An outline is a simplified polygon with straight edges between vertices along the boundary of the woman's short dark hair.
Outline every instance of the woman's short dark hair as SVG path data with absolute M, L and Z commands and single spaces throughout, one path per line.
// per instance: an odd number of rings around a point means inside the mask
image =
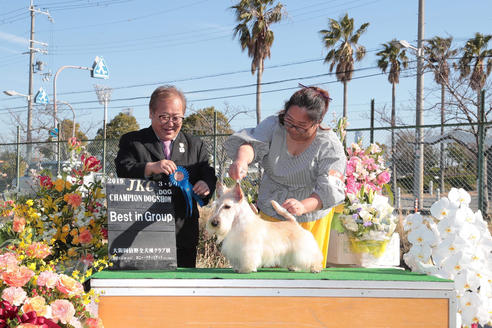
M 155 89 L 150 98 L 149 105 L 149 109 L 151 113 L 154 113 L 158 102 L 163 100 L 177 98 L 181 100 L 183 107 L 183 114 L 185 113 L 186 107 L 186 99 L 182 91 L 181 91 L 174 86 L 165 85 L 159 87 Z
M 301 107 L 305 108 L 310 119 L 314 122 L 318 123 L 322 121 L 328 109 L 330 99 L 328 91 L 315 86 L 307 87 L 303 86 L 300 90 L 296 91 L 285 104 L 283 110 L 279 112 L 278 116 L 279 118 L 279 122 L 283 125 L 285 115 L 290 107 L 295 105 Z

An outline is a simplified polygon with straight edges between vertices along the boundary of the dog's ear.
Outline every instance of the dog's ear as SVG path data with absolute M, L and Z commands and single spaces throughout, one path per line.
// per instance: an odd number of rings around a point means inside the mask
M 218 198 L 222 197 L 222 196 L 226 191 L 226 186 L 224 185 L 219 181 L 217 181 L 216 186 L 216 194 Z
M 244 195 L 239 182 L 237 182 L 234 187 L 234 196 L 235 200 L 239 202 L 240 201 L 243 199 Z

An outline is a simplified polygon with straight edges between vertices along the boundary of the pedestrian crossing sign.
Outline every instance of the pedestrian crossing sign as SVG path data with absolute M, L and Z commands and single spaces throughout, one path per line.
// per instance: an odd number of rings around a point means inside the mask
M 94 63 L 92 69 L 92 77 L 95 78 L 109 79 L 109 74 L 108 69 L 103 58 L 104 57 L 101 57 L 97 56 L 94 61 Z
M 42 87 L 38 90 L 38 91 L 34 99 L 34 102 L 38 104 L 49 104 L 49 99 L 47 95 L 47 94 Z

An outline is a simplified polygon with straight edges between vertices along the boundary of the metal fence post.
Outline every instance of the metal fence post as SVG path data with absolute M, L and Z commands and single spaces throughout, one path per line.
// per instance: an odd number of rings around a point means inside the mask
M 371 144 L 374 143 L 374 120 L 375 104 L 375 100 L 373 99 L 371 99 L 371 111 L 370 128 L 370 142 Z
M 57 137 L 56 143 L 57 141 L 57 147 L 56 145 L 57 153 L 57 175 L 60 175 L 61 167 L 61 147 L 60 143 L 61 139 L 61 125 L 59 122 L 57 125 L 58 132 Z
M 20 141 L 20 128 L 21 127 L 17 126 L 17 135 L 16 158 L 16 189 L 18 193 L 20 190 Z
M 217 139 L 217 112 L 214 108 L 214 115 L 213 120 L 214 118 L 213 125 L 213 162 L 214 172 L 217 173 L 216 162 L 216 157 Z
M 479 136 L 478 151 L 478 207 L 482 213 L 486 214 L 486 211 L 484 199 L 484 188 L 486 185 L 486 181 L 484 181 L 484 144 L 485 140 L 484 127 L 484 106 L 485 92 L 486 91 L 482 90 L 480 100 L 480 112 L 478 116 L 478 134 Z

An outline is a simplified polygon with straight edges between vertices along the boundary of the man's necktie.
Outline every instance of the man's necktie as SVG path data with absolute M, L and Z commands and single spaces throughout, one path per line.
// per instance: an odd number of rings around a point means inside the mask
M 171 151 L 170 147 L 171 145 L 171 141 L 169 140 L 167 141 L 162 141 L 163 146 L 163 150 L 165 158 L 169 160 L 170 159 Z

